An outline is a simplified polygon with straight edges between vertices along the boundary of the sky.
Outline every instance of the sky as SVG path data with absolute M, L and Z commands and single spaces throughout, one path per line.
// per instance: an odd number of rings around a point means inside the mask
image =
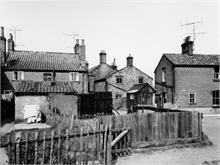
M 134 65 L 141 70 L 152 77 L 154 77 L 154 71 L 163 53 L 181 53 L 181 44 L 186 36 L 193 31 L 193 26 L 184 26 L 185 23 L 194 22 L 202 22 L 195 25 L 196 32 L 201 32 L 205 33 L 196 36 L 195 45 L 195 53 L 208 54 L 220 54 L 220 1 L 216 0 L 70 0 L 35 0 L 31 1 L 25 0 L 0 0 L 0 26 L 5 26 L 5 34 L 7 39 L 10 28 L 22 30 L 16 32 L 16 50 L 50 51 L 63 52 L 73 52 L 74 40 L 71 34 L 80 34 L 75 38 L 85 39 L 86 49 L 86 59 L 89 63 L 89 68 L 99 64 L 99 54 L 101 50 L 105 50 L 107 54 L 107 63 L 111 64 L 114 58 L 119 69 L 126 66 L 126 59 L 130 53 L 134 60 Z

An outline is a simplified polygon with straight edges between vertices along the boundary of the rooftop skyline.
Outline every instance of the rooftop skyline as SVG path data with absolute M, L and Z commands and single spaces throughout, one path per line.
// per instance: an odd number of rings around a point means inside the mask
M 184 23 L 203 20 L 203 23 L 196 24 L 196 32 L 204 32 L 208 34 L 198 35 L 195 41 L 195 53 L 204 54 L 220 54 L 220 30 L 219 32 L 220 23 L 219 2 L 216 0 L 181 0 L 177 1 L 171 0 L 158 0 L 154 1 L 150 0 L 117 0 L 97 0 L 91 1 L 85 0 L 61 1 L 57 0 L 39 1 L 23 1 L 19 0 L 13 1 L 8 1 L 0 0 L 0 26 L 5 26 L 5 36 L 8 37 L 9 29 L 17 28 L 23 30 L 16 33 L 16 41 L 17 45 L 16 50 L 50 51 L 63 52 L 73 52 L 74 43 L 72 36 L 66 34 L 80 34 L 76 37 L 80 39 L 85 39 L 86 49 L 86 58 L 89 63 L 90 68 L 99 64 L 99 54 L 103 49 L 107 54 L 107 63 L 111 64 L 114 58 L 119 69 L 126 65 L 126 58 L 130 53 L 134 58 L 134 65 L 152 77 L 154 76 L 153 72 L 163 53 L 181 53 L 181 44 L 188 33 L 192 33 L 192 26 L 182 26 Z

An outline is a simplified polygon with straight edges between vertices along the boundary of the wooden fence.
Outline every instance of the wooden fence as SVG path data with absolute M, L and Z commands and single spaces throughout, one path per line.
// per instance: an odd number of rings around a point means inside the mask
M 66 164 L 75 164 L 79 163 L 90 164 L 110 164 L 118 156 L 123 156 L 131 154 L 130 149 L 135 147 L 139 147 L 144 144 L 150 146 L 165 145 L 180 142 L 191 142 L 199 140 L 202 134 L 202 114 L 195 112 L 165 112 L 161 113 L 143 113 L 145 114 L 138 113 L 125 115 L 111 116 L 102 116 L 89 121 L 85 120 L 78 120 L 73 123 L 80 127 L 76 127 L 72 130 L 42 131 L 35 131 L 31 133 L 27 131 L 20 133 L 19 138 L 16 137 L 19 133 L 11 133 L 4 137 L 3 144 L 7 149 L 10 163 L 38 164 L 42 163 L 53 164 L 57 164 L 61 163 Z

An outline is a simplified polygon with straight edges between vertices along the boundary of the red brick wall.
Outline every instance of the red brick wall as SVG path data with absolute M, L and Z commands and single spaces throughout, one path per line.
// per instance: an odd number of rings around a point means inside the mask
M 197 68 L 193 67 L 176 67 L 175 70 L 176 87 L 175 90 L 176 92 L 175 97 L 178 107 L 182 108 L 201 107 L 211 107 L 212 105 L 212 98 L 211 91 L 214 90 L 219 90 L 220 86 L 220 82 L 213 82 L 213 77 L 214 69 L 211 67 L 201 67 Z M 190 105 L 189 102 L 189 93 L 192 93 L 191 92 L 196 94 L 196 104 L 194 105 Z

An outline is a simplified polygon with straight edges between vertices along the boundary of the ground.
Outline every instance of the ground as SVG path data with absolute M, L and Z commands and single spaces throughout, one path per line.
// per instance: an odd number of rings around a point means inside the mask
M 153 165 L 208 165 L 212 164 L 213 165 L 220 164 L 220 115 L 204 115 L 203 124 L 203 131 L 209 138 L 212 142 L 214 144 L 210 146 L 196 147 L 187 147 L 179 148 L 176 147 L 169 149 L 162 150 L 151 152 L 134 153 L 130 156 L 121 158 L 117 161 L 117 165 L 148 165 L 146 164 Z

